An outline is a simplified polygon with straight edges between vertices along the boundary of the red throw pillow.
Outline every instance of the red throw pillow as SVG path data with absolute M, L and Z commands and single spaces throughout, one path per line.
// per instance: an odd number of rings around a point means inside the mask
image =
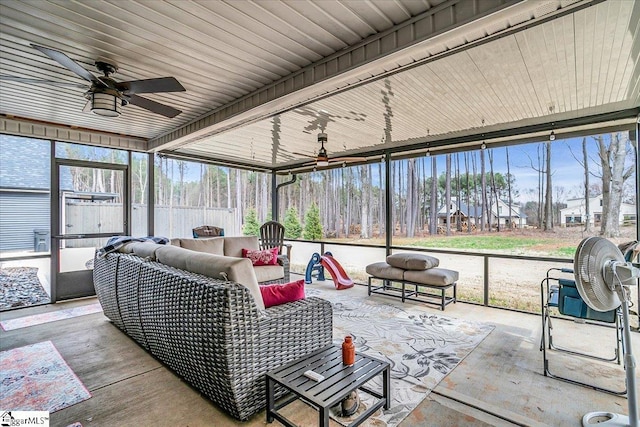
M 254 266 L 275 265 L 277 264 L 277 259 L 279 248 L 275 247 L 270 249 L 262 250 L 258 250 L 242 249 L 242 256 L 251 260 Z
M 264 285 L 259 287 L 263 298 L 263 300 L 266 308 L 278 305 L 303 299 L 305 298 L 304 286 L 305 287 L 304 279 L 302 279 L 297 281 L 285 284 Z

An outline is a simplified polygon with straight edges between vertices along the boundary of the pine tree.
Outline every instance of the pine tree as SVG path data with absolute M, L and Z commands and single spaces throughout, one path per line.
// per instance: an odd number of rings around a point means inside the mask
M 303 235 L 304 239 L 309 240 L 318 240 L 322 238 L 322 226 L 320 221 L 320 217 L 319 210 L 316 204 L 314 202 L 307 212 L 305 216 L 305 222 Z
M 245 218 L 244 217 L 243 234 L 246 236 L 256 236 L 259 234 L 259 230 L 260 226 L 258 222 L 256 210 L 252 208 L 248 209 Z
M 284 220 L 285 234 L 285 238 L 294 239 L 300 238 L 302 234 L 302 227 L 299 220 L 298 215 L 297 209 L 292 206 L 286 210 Z

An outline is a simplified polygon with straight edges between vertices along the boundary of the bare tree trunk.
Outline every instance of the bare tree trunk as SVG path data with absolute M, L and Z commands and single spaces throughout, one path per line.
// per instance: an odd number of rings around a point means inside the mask
M 489 209 L 487 197 L 487 188 L 485 166 L 485 150 L 481 149 L 480 153 L 480 157 L 481 181 L 482 213 L 481 231 L 485 231 L 485 224 L 489 223 L 488 224 L 489 232 L 491 229 L 491 220 L 490 215 L 491 213 Z
M 550 141 L 546 143 L 546 184 L 545 207 L 545 223 L 544 230 L 547 231 L 553 230 L 553 226 L 552 203 L 552 183 L 551 160 L 551 143 Z
M 543 178 L 544 176 L 544 162 L 540 152 L 541 149 L 544 150 L 543 145 L 539 143 L 538 148 L 538 178 L 539 182 L 538 189 L 538 228 L 542 230 L 544 221 L 543 218 L 544 217 L 543 210 L 543 204 L 544 182 Z
M 471 224 L 470 199 L 470 178 L 469 173 L 470 175 L 469 164 L 469 153 L 465 151 L 464 156 L 465 171 L 466 179 L 466 198 L 467 214 L 466 212 L 467 217 L 466 222 L 467 220 L 467 233 L 470 234 L 472 230 Z
M 379 204 L 378 208 L 379 216 L 378 221 L 379 219 L 379 236 L 382 236 L 387 230 L 385 229 L 386 225 L 386 215 L 389 214 L 385 212 L 385 201 L 383 195 L 384 194 L 383 189 L 384 185 L 383 176 L 383 167 L 385 163 L 381 163 L 379 166 L 379 186 L 380 184 L 379 191 L 380 195 L 379 196 Z
M 496 186 L 495 179 L 493 164 L 493 149 L 490 149 L 488 154 L 490 166 L 491 191 L 493 197 L 495 197 L 496 205 L 496 215 L 497 221 L 496 228 L 499 233 L 501 231 L 500 220 L 500 207 L 499 198 Z
M 438 216 L 437 201 L 437 165 L 435 157 L 431 157 L 431 184 L 430 207 L 430 217 L 429 232 L 432 236 L 437 234 L 437 220 Z
M 369 199 L 367 196 L 368 192 L 368 186 L 370 186 L 369 173 L 367 164 L 360 166 L 361 196 L 362 194 L 361 203 L 361 223 L 360 237 L 366 239 L 370 238 L 369 229 L 370 222 Z
M 479 200 L 478 191 L 478 187 L 477 164 L 476 153 L 475 151 L 471 153 L 471 159 L 473 175 L 474 179 L 473 183 L 474 187 L 473 213 L 474 219 L 474 224 L 476 224 L 476 230 L 478 225 L 478 204 Z M 481 227 L 482 231 L 485 228 Z M 482 218 L 482 212 L 481 215 Z
M 403 161 L 398 161 L 398 195 L 399 213 L 397 217 L 400 227 L 400 233 L 401 235 L 405 233 L 405 203 L 403 203 L 403 194 L 405 194 L 403 185 L 404 181 L 403 176 Z
M 450 213 L 451 207 L 451 154 L 446 154 L 446 160 L 445 183 L 445 193 L 446 215 L 446 235 L 449 236 L 451 235 L 451 211 Z
M 583 137 L 582 143 L 583 159 L 583 164 L 585 176 L 585 191 L 584 195 L 585 205 L 585 219 L 584 217 L 585 224 L 584 231 L 587 233 L 591 233 L 591 222 L 590 199 L 590 193 L 589 170 L 587 148 L 587 142 L 586 137 Z
M 514 228 L 513 224 L 512 209 L 513 202 L 512 195 L 511 180 L 510 167 L 509 148 L 505 147 L 506 152 L 507 174 L 508 198 L 508 207 L 509 211 L 508 216 L 509 228 L 513 229 Z
M 461 212 L 460 208 L 462 200 L 462 194 L 460 172 L 459 153 L 456 153 L 456 171 L 455 175 L 456 183 L 456 230 L 460 232 L 462 231 Z
M 406 237 L 414 237 L 415 231 L 415 216 L 414 212 L 416 204 L 416 200 L 417 193 L 415 187 L 416 183 L 415 172 L 415 158 L 407 159 L 407 174 L 406 197 L 406 213 L 405 211 L 406 233 Z
M 236 184 L 236 205 L 238 224 L 243 224 L 244 213 L 243 211 L 242 188 L 241 176 L 239 170 L 235 170 Z
M 372 165 L 368 163 L 367 167 L 369 180 L 367 188 L 368 189 L 366 197 L 368 200 L 367 202 L 369 214 L 369 226 L 368 233 L 369 237 L 373 237 L 373 189 L 372 178 L 373 172 Z
M 226 177 L 227 185 L 227 207 L 230 208 L 232 207 L 231 198 L 231 168 L 227 168 L 227 173 Z M 238 223 L 242 225 L 242 222 Z
M 352 191 L 348 191 L 346 195 L 346 199 L 347 203 L 346 204 L 345 227 L 345 236 L 349 237 L 351 222 L 351 203 L 352 199 L 351 195 Z M 349 175 L 348 180 L 350 187 L 352 184 L 352 171 L 350 167 L 348 170 Z
M 626 152 L 626 141 L 621 138 L 620 134 L 611 134 L 611 141 L 609 149 L 611 162 L 611 181 L 609 201 L 607 209 L 605 228 L 603 233 L 604 237 L 617 237 L 620 235 L 619 226 L 619 221 L 620 209 L 622 201 L 624 179 L 624 167 Z

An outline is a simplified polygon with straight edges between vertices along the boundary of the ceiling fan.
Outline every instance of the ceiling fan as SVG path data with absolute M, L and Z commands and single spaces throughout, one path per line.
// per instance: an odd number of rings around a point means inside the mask
M 365 161 L 368 159 L 365 157 L 341 157 L 329 158 L 327 151 L 324 144 L 328 142 L 328 137 L 326 133 L 319 133 L 317 137 L 317 141 L 321 144 L 321 148 L 319 149 L 314 161 L 312 162 L 306 163 L 306 165 L 310 165 L 315 164 L 316 167 L 326 167 L 333 163 L 343 163 L 344 166 L 346 163 L 355 162 Z M 294 154 L 304 156 L 309 156 L 301 153 L 292 153 Z
M 174 77 L 167 77 L 118 82 L 110 76 L 118 71 L 117 65 L 112 61 L 100 60 L 95 61 L 96 68 L 104 75 L 96 77 L 64 53 L 47 47 L 31 44 L 31 46 L 76 74 L 91 83 L 84 95 L 87 101 L 83 111 L 90 111 L 100 116 L 117 117 L 121 114 L 121 107 L 130 104 L 140 107 L 157 114 L 170 118 L 177 116 L 181 111 L 173 107 L 136 95 L 142 93 L 177 92 L 186 90 Z M 54 86 L 61 86 L 68 84 L 42 79 L 33 79 L 10 76 L 0 76 L 0 79 L 33 84 L 44 84 Z M 72 83 L 71 86 L 80 86 Z

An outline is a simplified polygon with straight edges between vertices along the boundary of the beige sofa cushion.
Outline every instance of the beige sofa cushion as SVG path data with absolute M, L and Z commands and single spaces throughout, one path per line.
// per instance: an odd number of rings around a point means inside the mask
M 417 271 L 406 271 L 403 278 L 407 281 L 435 286 L 445 286 L 457 282 L 459 275 L 457 271 L 450 270 L 442 268 L 432 268 L 427 270 Z
M 408 253 L 396 253 L 398 254 L 393 254 L 386 257 L 386 261 L 389 265 L 406 270 L 423 270 L 433 268 L 439 266 L 439 261 L 437 258 L 422 254 Z
M 233 281 L 246 287 L 250 292 L 254 299 L 257 308 L 261 310 L 265 309 L 257 278 L 250 260 L 243 258 L 239 258 L 216 255 L 204 253 L 192 252 L 187 259 L 186 270 L 195 273 L 218 279 Z
M 380 278 L 388 279 L 393 280 L 403 280 L 405 270 L 391 266 L 385 262 L 377 262 L 366 266 L 366 272 L 371 275 Z
M 174 267 L 179 269 L 188 270 L 187 265 L 187 261 L 189 257 L 196 253 L 196 252 L 181 248 L 171 245 L 166 245 L 156 250 L 156 257 L 158 262 Z
M 212 238 L 190 239 L 180 239 L 180 246 L 183 248 L 199 252 L 208 253 L 216 255 L 224 255 L 224 237 L 216 237 Z
M 280 265 L 268 265 L 266 266 L 255 266 L 253 267 L 257 280 L 259 283 L 277 280 L 284 278 L 284 268 Z
M 224 237 L 224 255 L 234 257 L 242 257 L 242 248 L 256 250 L 260 249 L 257 236 L 240 236 L 236 237 Z
M 156 260 L 157 258 L 156 251 L 160 248 L 166 247 L 168 245 L 162 245 L 147 241 L 148 242 L 134 242 L 127 245 L 127 250 L 129 250 L 134 254 L 142 258 L 148 258 L 152 260 Z

